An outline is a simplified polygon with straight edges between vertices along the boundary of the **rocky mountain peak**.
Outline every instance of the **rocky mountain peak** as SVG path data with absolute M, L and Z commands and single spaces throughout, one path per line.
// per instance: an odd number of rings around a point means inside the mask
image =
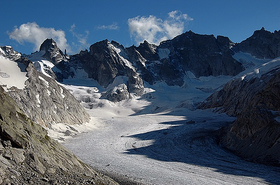
M 154 60 L 158 60 L 159 58 L 158 53 L 157 55 L 156 50 L 157 46 L 153 44 L 147 43 L 149 42 L 145 40 L 142 44 L 141 42 L 138 48 L 137 46 L 137 50 L 141 53 L 142 56 L 148 60 L 152 61 Z
M 268 31 L 263 28 L 255 31 L 251 37 L 250 37 L 238 44 L 235 50 L 249 53 L 258 58 L 262 59 L 267 58 L 272 59 L 280 56 L 280 33 L 279 31 L 275 31 L 274 33 Z
M 62 61 L 66 61 L 66 50 L 64 54 L 58 47 L 56 43 L 53 39 L 46 39 L 42 44 L 40 47 L 40 51 L 44 51 L 46 53 L 42 56 L 45 58 L 55 64 L 55 65 Z

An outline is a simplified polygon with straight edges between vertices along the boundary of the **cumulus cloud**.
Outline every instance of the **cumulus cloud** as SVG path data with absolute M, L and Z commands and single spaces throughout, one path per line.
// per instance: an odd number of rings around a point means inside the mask
M 168 13 L 168 18 L 164 20 L 163 20 L 152 15 L 148 17 L 142 17 L 138 16 L 133 18 L 128 19 L 128 24 L 131 37 L 135 40 L 138 44 L 143 41 L 146 40 L 151 43 L 158 44 L 162 41 L 167 39 L 171 39 L 180 34 L 183 33 L 185 26 L 186 23 L 193 20 L 194 19 L 190 17 L 186 14 L 182 14 L 181 12 L 177 11 L 172 11 Z
M 45 39 L 50 38 L 54 39 L 56 42 L 59 48 L 63 50 L 66 49 L 71 52 L 71 49 L 67 42 L 64 31 L 60 30 L 56 30 L 53 28 L 48 28 L 40 27 L 37 23 L 33 22 L 31 23 L 29 22 L 25 24 L 22 24 L 19 28 L 15 27 L 15 28 L 12 32 L 8 32 L 10 39 L 11 39 L 15 40 L 21 44 L 23 44 L 26 42 L 33 43 L 34 45 L 34 50 L 39 50 L 40 45 L 42 44 Z
M 115 30 L 119 29 L 119 27 L 117 23 L 114 23 L 110 25 L 106 25 L 98 26 L 97 29 L 106 30 Z

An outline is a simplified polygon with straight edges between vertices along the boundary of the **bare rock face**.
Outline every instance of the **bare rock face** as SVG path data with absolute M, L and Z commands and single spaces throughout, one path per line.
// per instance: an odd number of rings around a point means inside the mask
M 21 59 L 21 54 L 19 52 L 12 50 L 14 49 L 10 46 L 4 46 L 2 47 L 1 45 L 0 50 L 0 56 L 2 56 L 9 59 L 13 61 L 18 60 L 20 57 Z
M 54 64 L 56 65 L 62 61 L 66 61 L 66 56 L 65 58 L 66 53 L 63 53 L 58 47 L 56 43 L 53 39 L 46 39 L 42 44 L 40 47 L 40 51 L 44 51 L 46 53 L 42 56 L 45 58 L 50 61 Z
M 109 42 L 108 40 L 104 40 L 96 43 L 90 46 L 90 51 L 84 51 L 79 54 L 72 56 L 69 63 L 75 68 L 75 66 L 79 66 L 80 68 L 84 69 L 87 74 L 89 78 L 95 79 L 101 86 L 106 87 L 114 81 L 116 77 L 121 76 L 125 76 L 129 78 L 129 80 L 127 84 L 129 93 L 137 93 L 138 95 L 142 95 L 144 90 L 143 82 L 136 71 L 134 67 L 128 59 L 127 55 L 123 46 L 113 41 Z
M 280 31 L 276 31 L 273 33 L 267 31 L 263 28 L 260 30 L 255 31 L 253 35 L 247 39 L 236 45 L 236 46 L 235 50 L 249 53 L 258 58 L 262 58 L 263 59 L 265 58 L 272 59 L 280 56 L 280 44 L 279 46 L 280 40 Z
M 25 83 L 25 89 L 21 90 L 14 88 L 13 90 L 9 91 L 9 95 L 16 101 L 18 105 L 31 120 L 42 125 L 48 126 L 48 124 L 55 123 L 81 124 L 89 121 L 90 117 L 84 109 L 77 100 L 73 97 L 71 93 L 62 86 L 57 84 L 55 80 L 37 72 L 33 64 L 29 62 L 26 69 L 27 73 L 28 79 Z
M 263 75 L 259 78 L 253 78 L 248 81 L 239 79 L 231 81 L 225 85 L 223 89 L 210 96 L 205 102 L 200 105 L 200 108 L 214 108 L 219 111 L 225 112 L 233 116 L 237 117 L 233 124 L 224 130 L 225 132 L 221 140 L 221 144 L 227 148 L 233 151 L 238 155 L 253 161 L 273 165 L 280 166 L 280 121 L 279 117 L 280 115 L 280 97 L 279 93 L 280 89 L 280 73 L 278 69 L 275 69 Z
M 103 97 L 101 98 L 104 98 L 108 100 L 113 102 L 117 102 L 127 99 L 129 99 L 129 95 L 130 96 L 126 85 L 125 84 L 121 84 L 109 90 L 101 96 Z
M 173 63 L 178 64 L 185 71 L 190 71 L 197 77 L 214 75 L 212 76 L 225 75 L 235 75 L 242 71 L 243 69 L 240 63 L 233 59 L 231 55 L 231 48 L 234 44 L 226 37 L 219 36 L 216 38 L 212 35 L 204 35 L 196 34 L 190 31 L 180 35 L 169 41 L 162 42 L 159 47 L 162 49 L 166 48 L 170 51 L 168 59 Z
M 86 50 L 70 57 L 69 62 L 61 62 L 56 65 L 62 72 L 62 79 L 75 76 L 71 73 L 71 69 L 77 70 L 82 69 L 87 73 L 88 77 L 97 81 L 101 86 L 106 87 L 113 83 L 118 76 L 125 76 L 129 78 L 128 82 L 122 82 L 126 84 L 129 93 L 135 93 L 139 95 L 143 94 L 144 88 L 143 81 L 153 84 L 157 81 L 163 81 L 172 86 L 176 85 L 181 87 L 184 83 L 184 79 L 186 72 L 191 71 L 197 77 L 204 76 L 235 75 L 243 70 L 242 65 L 232 57 L 233 52 L 231 49 L 234 44 L 226 37 L 219 36 L 216 38 L 212 35 L 200 35 L 189 31 L 170 40 L 164 41 L 158 46 L 148 43 L 146 40 L 137 47 L 133 46 L 126 48 L 114 41 L 110 42 L 107 40 L 100 41 L 90 46 L 89 51 Z M 48 44 L 52 46 L 54 44 Z
M 61 145 L 59 143 L 48 137 L 47 132 L 39 125 L 33 122 L 21 111 L 12 98 L 7 95 L 0 86 L 0 169 L 0 184 L 116 184 L 114 181 L 107 177 L 97 173 L 67 150 Z

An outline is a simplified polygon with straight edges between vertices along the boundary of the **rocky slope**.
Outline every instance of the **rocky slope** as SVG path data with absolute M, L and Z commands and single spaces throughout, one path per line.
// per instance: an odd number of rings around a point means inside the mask
M 45 126 L 51 126 L 51 124 L 56 123 L 81 124 L 89 121 L 89 116 L 84 109 L 71 93 L 62 86 L 57 83 L 54 79 L 47 76 L 42 73 L 38 72 L 33 63 L 25 57 L 19 53 L 13 50 L 11 46 L 0 47 L 0 56 L 9 59 L 9 63 L 4 65 L 12 65 L 12 63 L 17 64 L 20 69 L 21 73 L 26 73 L 27 79 L 25 82 L 25 87 L 21 89 L 14 86 L 8 90 L 8 94 L 16 101 L 18 106 L 23 110 L 25 114 L 35 122 Z M 48 39 L 42 44 L 41 48 L 43 52 L 45 57 L 48 56 L 52 59 L 56 59 L 56 63 L 60 63 L 62 59 L 66 59 L 64 55 L 58 56 L 59 53 L 55 43 L 52 39 Z M 47 74 L 51 73 L 55 74 L 49 69 Z M 37 66 L 37 68 L 41 69 L 41 66 Z M 47 51 L 47 47 L 50 47 Z M 54 57 L 54 55 L 58 57 Z M 1 65 L 0 68 L 1 71 Z
M 116 89 L 121 89 L 121 91 L 117 91 L 112 88 L 106 93 L 105 97 L 112 101 L 120 101 L 128 97 L 126 94 L 132 93 L 138 95 L 142 95 L 144 88 L 143 81 L 152 84 L 158 81 L 163 81 L 172 86 L 176 85 L 179 86 L 184 86 L 184 79 L 188 71 L 192 72 L 197 77 L 204 76 L 235 75 L 243 70 L 242 65 L 231 56 L 233 52 L 231 49 L 234 44 L 226 37 L 219 36 L 216 38 L 212 35 L 200 35 L 189 31 L 170 40 L 162 42 L 158 47 L 145 41 L 138 46 L 125 47 L 114 41 L 110 42 L 107 40 L 100 41 L 90 46 L 89 50 L 82 51 L 78 54 L 70 56 L 70 59 L 66 61 L 62 53 L 57 47 L 53 40 L 46 40 L 41 47 L 41 51 L 56 51 L 44 56 L 46 59 L 51 60 L 60 71 L 54 71 L 58 80 L 61 81 L 68 78 L 75 78 L 79 72 L 84 71 L 87 75 L 87 77 L 95 80 L 102 86 L 106 88 L 115 81 L 116 77 L 125 77 L 123 81 L 115 85 L 121 85 Z M 56 56 L 60 56 L 58 61 Z
M 272 59 L 280 56 L 280 31 L 276 31 L 272 33 L 263 28 L 260 30 L 256 30 L 251 37 L 248 38 L 235 46 L 235 51 L 240 51 L 249 53 L 258 58 L 267 58 Z
M 224 129 L 224 134 L 221 139 L 221 144 L 227 148 L 233 151 L 238 155 L 252 161 L 273 165 L 280 166 L 280 127 L 279 123 L 280 109 L 280 98 L 279 94 L 280 88 L 280 68 L 279 66 L 267 72 L 259 77 L 253 77 L 248 79 L 238 78 L 227 83 L 221 90 L 216 92 L 208 98 L 200 106 L 200 108 L 213 108 L 217 111 L 224 112 L 232 116 L 236 116 L 238 118 L 229 127 Z
M 214 108 L 215 111 L 225 112 L 230 115 L 237 117 L 233 124 L 223 130 L 223 133 L 220 141 L 223 146 L 233 151 L 238 155 L 252 161 L 273 165 L 280 166 L 280 139 L 279 110 L 280 99 L 279 95 L 280 87 L 279 57 L 280 55 L 279 48 L 280 39 L 279 30 L 272 33 L 263 29 L 255 31 L 253 35 L 244 41 L 234 46 L 233 50 L 237 52 L 246 52 L 260 59 L 274 59 L 254 67 L 255 69 L 249 73 L 238 77 L 225 84 L 222 89 L 214 93 L 201 104 L 199 108 Z M 249 62 L 244 60 L 247 64 Z M 252 62 L 250 65 L 254 65 Z
M 89 121 L 89 116 L 84 109 L 71 93 L 53 79 L 44 75 L 44 74 L 37 72 L 32 62 L 25 58 L 20 59 L 16 62 L 23 63 L 27 66 L 26 68 L 28 80 L 25 83 L 25 88 L 21 90 L 21 89 L 14 88 L 7 93 L 15 100 L 17 104 L 25 113 L 25 114 L 35 122 L 45 126 L 51 127 L 51 124 L 60 123 L 77 124 L 81 124 Z
M 39 125 L 32 122 L 16 104 L 16 102 L 5 93 L 2 87 L 0 87 L 0 169 L 0 184 L 116 184 L 113 180 L 94 171 L 68 151 L 57 142 L 48 137 L 47 132 Z

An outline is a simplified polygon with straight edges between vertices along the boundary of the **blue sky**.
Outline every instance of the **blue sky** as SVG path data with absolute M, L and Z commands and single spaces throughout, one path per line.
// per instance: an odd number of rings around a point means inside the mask
M 70 53 L 77 53 L 79 50 L 88 48 L 91 44 L 105 39 L 114 40 L 125 46 L 137 45 L 144 39 L 157 44 L 162 40 L 166 39 L 170 39 L 178 34 L 191 30 L 196 33 L 203 34 L 210 34 L 227 36 L 234 42 L 240 42 L 252 35 L 254 31 L 263 27 L 272 32 L 280 29 L 280 0 L 237 0 L 233 1 L 225 0 L 173 0 L 167 1 L 143 0 L 139 1 L 133 0 L 81 0 L 77 1 L 71 0 L 50 0 L 46 1 L 40 0 L 12 0 L 1 2 L 0 9 L 1 14 L 0 39 L 0 46 L 11 45 L 16 50 L 28 54 L 37 50 L 41 42 L 48 37 L 52 37 L 58 42 L 61 49 L 67 48 Z

